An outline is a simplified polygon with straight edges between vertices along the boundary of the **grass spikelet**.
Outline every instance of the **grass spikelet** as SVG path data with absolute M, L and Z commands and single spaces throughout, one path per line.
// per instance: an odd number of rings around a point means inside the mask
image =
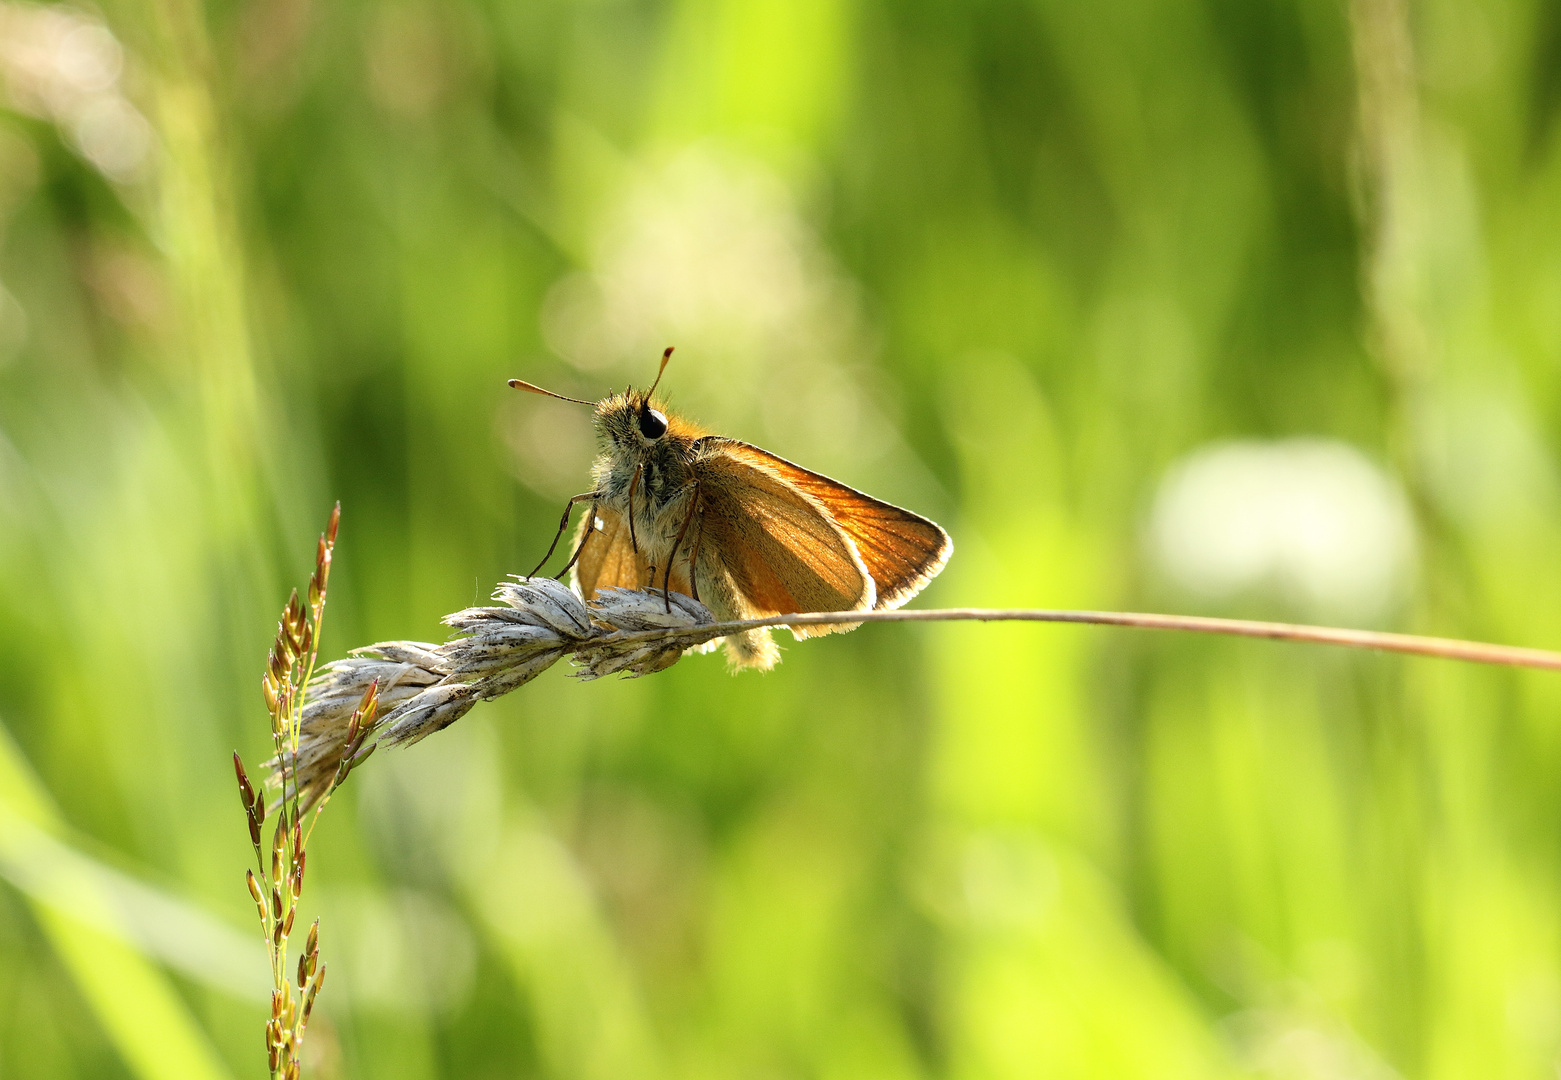
M 365 745 L 376 729 L 380 699 L 378 672 L 354 681 L 336 754 L 327 772 L 313 771 L 305 778 L 300 768 L 308 686 L 316 679 L 315 668 L 324 615 L 332 556 L 340 518 L 339 503 L 316 547 L 315 566 L 303 600 L 295 589 L 284 607 L 262 680 L 262 695 L 269 717 L 274 753 L 268 785 L 278 792 L 275 802 L 276 818 L 268 849 L 263 848 L 261 827 L 267 818 L 267 799 L 252 786 L 240 754 L 232 756 L 239 790 L 257 866 L 246 872 L 246 887 L 255 901 L 273 975 L 272 1007 L 265 1034 L 268 1067 L 272 1080 L 292 1080 L 300 1076 L 302 1046 L 308 1019 L 326 967 L 319 957 L 319 924 L 315 919 L 296 965 L 297 993 L 302 995 L 302 1007 L 295 998 L 287 949 L 305 882 L 308 840 L 331 795 L 374 747 Z

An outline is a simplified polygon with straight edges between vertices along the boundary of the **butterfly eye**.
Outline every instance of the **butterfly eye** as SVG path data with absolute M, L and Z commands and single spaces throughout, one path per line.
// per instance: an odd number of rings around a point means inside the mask
M 646 408 L 639 414 L 639 425 L 641 433 L 648 439 L 655 440 L 666 434 L 667 426 L 666 416 L 657 410 Z

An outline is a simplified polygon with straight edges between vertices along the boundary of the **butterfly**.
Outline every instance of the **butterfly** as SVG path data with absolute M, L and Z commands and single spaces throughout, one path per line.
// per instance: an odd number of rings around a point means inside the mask
M 534 574 L 551 559 L 576 503 L 591 504 L 576 532 L 573 555 L 559 577 L 573 569 L 574 587 L 586 598 L 605 588 L 661 588 L 665 597 L 676 591 L 702 602 L 721 621 L 813 612 L 889 610 L 907 603 L 939 573 L 952 553 L 952 538 L 935 522 L 875 498 L 745 442 L 713 434 L 670 412 L 653 396 L 674 349 L 667 348 L 651 389 L 611 394 L 596 403 L 563 396 L 518 379 L 509 380 L 512 387 L 594 407 L 600 452 L 592 467 L 593 489 L 569 499 L 554 540 Z M 729 635 L 724 642 L 734 667 L 766 670 L 777 662 L 780 652 L 765 628 Z M 856 623 L 791 628 L 797 638 L 852 630 Z

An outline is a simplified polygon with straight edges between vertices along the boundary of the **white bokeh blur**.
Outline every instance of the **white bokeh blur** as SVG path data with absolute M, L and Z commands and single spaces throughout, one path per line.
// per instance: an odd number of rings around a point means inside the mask
M 641 171 L 597 222 L 587 268 L 558 280 L 544 301 L 540 318 L 548 347 L 580 371 L 589 395 L 650 382 L 663 347 L 674 344 L 679 352 L 661 387 L 677 408 L 723 433 L 759 442 L 777 453 L 803 456 L 810 468 L 849 470 L 844 481 L 867 484 L 896 441 L 893 407 L 881 387 L 868 385 L 875 347 L 860 311 L 856 288 L 808 224 L 787 184 L 759 162 L 719 148 L 698 145 Z M 573 423 L 566 412 L 544 413 L 527 403 L 534 425 L 509 435 L 522 478 L 532 487 L 566 471 L 547 448 L 569 444 L 558 425 Z M 584 475 L 577 464 L 555 493 L 578 490 Z M 896 455 L 902 477 L 910 455 Z
M 20 112 L 57 124 L 69 145 L 110 180 L 125 184 L 144 177 L 155 137 L 149 123 L 121 91 L 124 56 L 120 43 L 100 20 L 80 9 L 58 5 L 0 3 L 0 85 L 8 105 Z
M 838 276 L 796 210 L 785 186 L 757 162 L 707 149 L 693 149 L 646 173 L 630 186 L 619 205 L 603 218 L 593 247 L 591 271 L 566 277 L 555 286 L 543 308 L 543 328 L 550 346 L 577 366 L 590 371 L 613 371 L 629 356 L 644 365 L 668 340 L 716 347 L 732 361 L 749 360 L 780 343 L 795 344 L 798 338 L 816 338 L 830 329 L 830 289 Z
M 1267 600 L 1309 618 L 1372 623 L 1389 618 L 1410 592 L 1415 574 L 1415 537 L 1412 513 L 1401 486 L 1360 451 L 1342 442 L 1317 438 L 1223 442 L 1200 448 L 1173 465 L 1159 485 L 1150 517 L 1148 540 L 1154 565 L 1172 584 L 1199 599 L 1220 602 L 1252 598 Z

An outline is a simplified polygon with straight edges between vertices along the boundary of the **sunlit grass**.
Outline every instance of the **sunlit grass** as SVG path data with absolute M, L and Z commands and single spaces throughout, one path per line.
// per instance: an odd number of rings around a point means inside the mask
M 1154 555 L 1149 515 L 1168 470 L 1214 441 L 1342 440 L 1408 494 L 1416 557 L 1380 628 L 1551 647 L 1561 644 L 1556 392 L 1558 229 L 1553 30 L 1528 6 L 1416 5 L 1406 38 L 1396 3 L 748 3 L 730 0 L 333 8 L 291 3 L 215 8 L 165 0 L 104 9 L 125 64 L 95 95 L 121 95 L 156 132 L 144 171 L 115 172 L 76 95 L 45 108 L 21 100 L 12 34 L 0 40 L 0 722 L 0 1072 L 22 1076 L 244 1076 L 258 1070 L 266 1001 L 234 976 L 255 911 L 232 877 L 247 855 L 227 754 L 268 755 L 255 673 L 320 508 L 339 496 L 348 516 L 325 656 L 371 641 L 439 638 L 439 620 L 535 562 L 590 445 L 563 413 L 529 427 L 501 384 L 514 375 L 587 396 L 645 377 L 643 343 L 681 347 L 667 389 L 700 420 L 937 518 L 959 547 L 925 604 L 1118 608 L 1308 618 L 1260 575 L 1229 594 L 1195 593 Z M 690 659 L 651 679 L 580 686 L 553 669 L 410 751 L 378 754 L 311 840 L 309 904 L 342 933 L 309 1035 L 319 1077 L 544 1076 L 1550 1076 L 1561 1049 L 1556 678 L 1278 644 L 1151 638 L 1124 630 L 883 626 L 790 648 L 774 674 L 733 680 L 716 660 Z M 143 934 L 154 910 L 190 931 L 177 947 Z

